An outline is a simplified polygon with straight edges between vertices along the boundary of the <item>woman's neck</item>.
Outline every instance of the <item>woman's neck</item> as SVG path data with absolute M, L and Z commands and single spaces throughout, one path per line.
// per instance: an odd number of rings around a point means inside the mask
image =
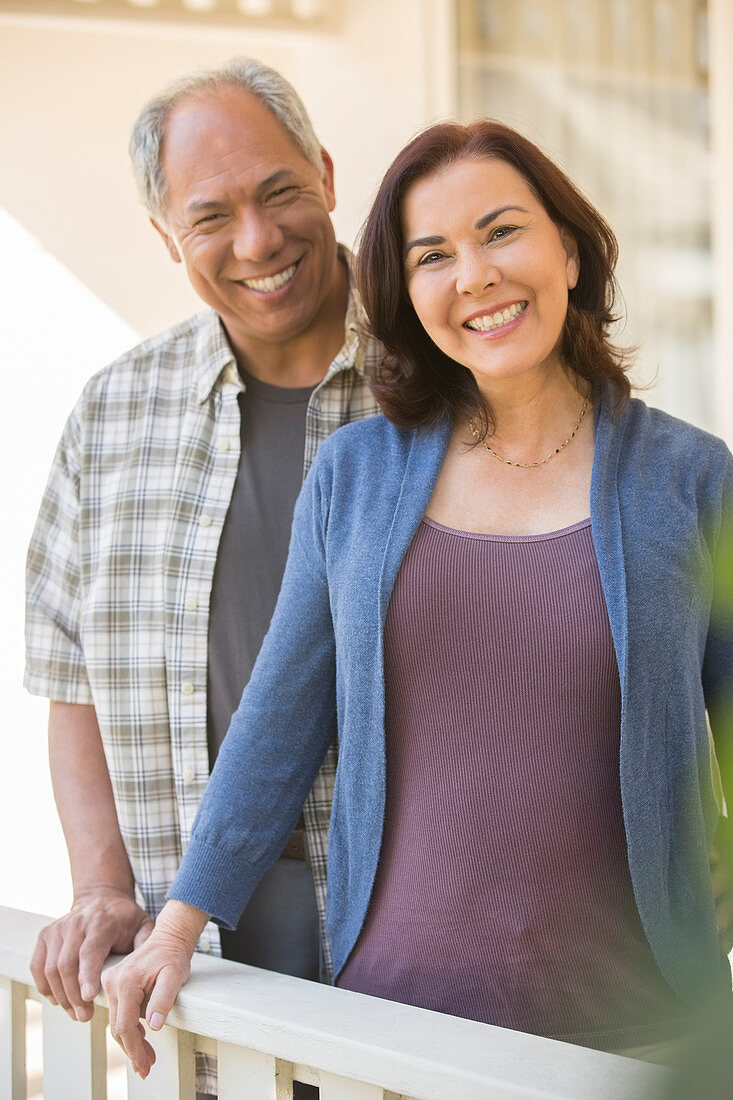
M 507 384 L 492 385 L 491 392 L 483 391 L 493 413 L 494 430 L 487 440 L 491 447 L 515 461 L 533 461 L 543 456 L 544 451 L 560 444 L 571 432 L 586 399 L 590 394 L 590 385 L 570 371 L 561 367 L 548 376 L 506 380 Z

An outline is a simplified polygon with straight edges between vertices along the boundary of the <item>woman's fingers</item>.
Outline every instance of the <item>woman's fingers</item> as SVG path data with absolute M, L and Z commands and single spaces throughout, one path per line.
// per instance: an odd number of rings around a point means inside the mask
M 130 956 L 107 971 L 102 978 L 108 1002 L 111 1033 L 131 1061 L 134 1069 L 142 1078 L 146 1077 L 155 1060 L 154 1050 L 145 1037 L 145 1029 L 139 1020 L 145 1011 L 152 1030 L 158 1030 L 163 1026 L 179 992 L 190 972 L 190 958 L 166 944 L 161 944 L 154 934 Z
M 182 971 L 180 965 L 166 967 L 162 969 L 151 993 L 147 1007 L 146 1018 L 152 1030 L 158 1031 L 163 1026 L 181 988 L 188 976 L 189 966 Z

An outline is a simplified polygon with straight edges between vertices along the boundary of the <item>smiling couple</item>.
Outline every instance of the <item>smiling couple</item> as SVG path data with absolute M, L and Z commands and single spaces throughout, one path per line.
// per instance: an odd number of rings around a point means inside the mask
M 723 762 L 732 729 L 719 703 L 733 690 L 733 618 L 720 604 L 733 510 L 733 459 L 721 441 L 630 398 L 628 355 L 611 345 L 616 241 L 609 226 L 554 163 L 521 135 L 495 122 L 436 124 L 414 138 L 389 167 L 363 231 L 354 276 L 333 234 L 334 171 L 290 85 L 254 61 L 180 83 L 145 109 L 133 133 L 133 163 L 152 222 L 210 311 L 141 346 L 92 380 L 68 422 L 30 554 L 28 687 L 51 698 L 51 752 L 58 803 L 69 842 L 76 896 L 72 912 L 43 932 L 33 963 L 38 988 L 80 1019 L 88 1018 L 106 953 L 137 949 L 104 977 L 114 1034 L 144 1078 L 155 1052 L 137 1024 L 144 997 L 149 1027 L 159 1030 L 188 972 L 194 947 L 222 948 L 229 957 L 314 978 L 320 941 L 321 971 L 345 988 L 576 1043 L 670 1062 L 699 1002 L 731 985 L 718 933 L 708 853 L 720 818 L 713 792 L 706 712 Z M 319 449 L 294 509 L 298 484 Z

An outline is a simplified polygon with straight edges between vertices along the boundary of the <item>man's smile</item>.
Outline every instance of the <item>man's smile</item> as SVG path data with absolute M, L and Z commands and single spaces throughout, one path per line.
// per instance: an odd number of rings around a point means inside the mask
M 284 269 L 272 275 L 261 278 L 244 279 L 236 281 L 250 289 L 264 293 L 270 293 L 279 289 L 288 283 L 294 276 L 300 261 L 297 261 Z

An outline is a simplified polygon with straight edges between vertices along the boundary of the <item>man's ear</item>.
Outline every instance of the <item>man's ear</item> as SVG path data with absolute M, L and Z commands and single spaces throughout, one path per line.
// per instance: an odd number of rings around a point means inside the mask
M 569 290 L 573 289 L 577 284 L 580 271 L 579 251 L 575 237 L 567 229 L 561 228 L 561 237 L 566 256 L 566 265 L 567 285 Z
M 161 225 L 152 218 L 149 219 L 151 223 L 163 240 L 172 260 L 177 263 L 182 263 L 182 258 L 175 241 L 166 231 Z
M 327 201 L 329 213 L 334 210 L 336 203 L 334 180 L 334 165 L 329 153 L 321 146 L 321 156 L 324 168 L 322 176 L 322 183 Z

